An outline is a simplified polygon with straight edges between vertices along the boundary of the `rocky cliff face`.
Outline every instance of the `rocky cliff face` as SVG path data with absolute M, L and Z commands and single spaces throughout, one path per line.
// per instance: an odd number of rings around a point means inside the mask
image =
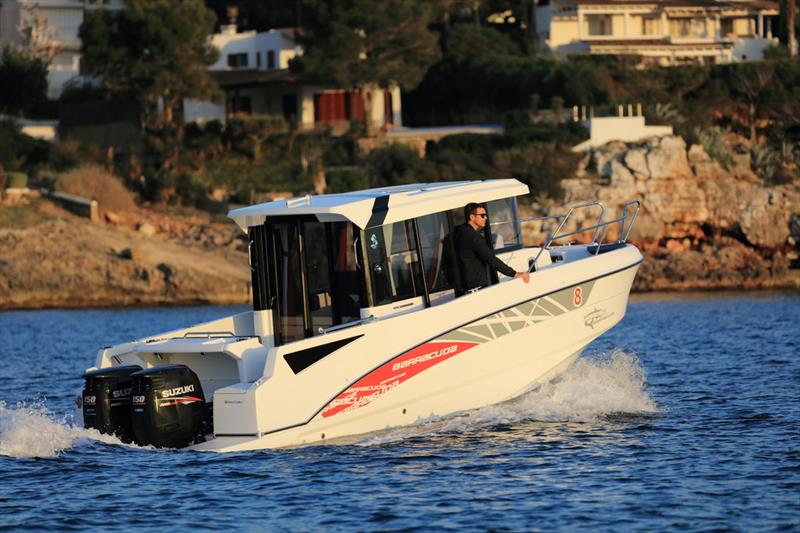
M 723 170 L 698 144 L 687 147 L 682 137 L 666 136 L 638 144 L 611 142 L 587 154 L 574 178 L 563 181 L 566 203 L 596 198 L 612 209 L 633 198 L 642 201 L 641 213 L 630 237 L 648 256 L 638 275 L 636 289 L 665 289 L 772 287 L 798 286 L 798 276 L 791 269 L 796 266 L 800 239 L 800 183 L 775 187 L 765 185 L 751 170 L 748 156 L 736 156 L 732 170 Z
M 143 222 L 137 230 L 94 223 L 67 215 L 63 218 L 46 219 L 26 227 L 0 228 L 0 309 L 145 305 L 211 303 L 245 303 L 249 301 L 249 269 L 247 265 L 246 245 L 238 236 L 241 232 L 232 225 L 206 225 L 182 238 L 174 231 L 157 233 L 156 226 Z

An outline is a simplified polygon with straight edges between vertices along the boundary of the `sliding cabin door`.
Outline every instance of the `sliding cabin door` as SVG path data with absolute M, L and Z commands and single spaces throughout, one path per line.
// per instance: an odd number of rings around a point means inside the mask
M 363 278 L 356 259 L 355 234 L 352 224 L 343 222 L 322 223 L 310 217 L 277 217 L 265 223 L 265 233 L 269 244 L 261 248 L 268 248 L 268 261 L 251 261 L 258 269 L 265 265 L 269 272 L 269 303 L 275 314 L 276 344 L 282 344 L 318 335 L 321 329 L 359 319 L 363 289 Z

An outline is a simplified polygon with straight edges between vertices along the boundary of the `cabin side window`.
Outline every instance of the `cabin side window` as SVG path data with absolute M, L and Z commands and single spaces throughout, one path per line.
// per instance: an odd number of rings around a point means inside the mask
M 451 289 L 452 285 L 446 277 L 445 257 L 448 251 L 444 249 L 447 243 L 446 239 L 453 229 L 447 212 L 441 212 L 417 218 L 417 226 L 419 230 L 420 245 L 426 285 L 430 294 Z
M 504 250 L 517 249 L 521 247 L 521 237 L 519 231 L 519 227 L 516 200 L 515 197 L 486 202 L 486 209 L 489 216 L 488 220 L 493 246 L 496 251 Z
M 369 228 L 365 231 L 365 245 L 370 271 L 370 279 L 373 297 L 373 305 L 383 305 L 423 295 L 424 291 L 416 248 L 413 221 L 404 221 L 377 227 Z
M 272 224 L 276 257 L 275 272 L 277 279 L 278 328 L 282 342 L 288 342 L 304 338 L 305 333 L 304 314 L 305 308 L 301 259 L 300 230 L 300 224 L 289 222 Z

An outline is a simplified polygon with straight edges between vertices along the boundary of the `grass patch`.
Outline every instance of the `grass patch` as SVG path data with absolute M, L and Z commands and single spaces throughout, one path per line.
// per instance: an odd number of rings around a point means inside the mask
M 20 229 L 34 226 L 53 219 L 53 216 L 39 211 L 38 208 L 39 202 L 35 201 L 27 206 L 0 206 L 0 228 Z

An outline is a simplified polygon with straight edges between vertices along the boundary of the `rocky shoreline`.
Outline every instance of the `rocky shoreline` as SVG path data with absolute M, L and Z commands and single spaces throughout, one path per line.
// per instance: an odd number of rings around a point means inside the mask
M 193 220 L 181 221 L 182 217 L 158 217 L 158 222 L 141 218 L 132 228 L 124 225 L 94 223 L 63 213 L 56 216 L 35 212 L 42 219 L 23 227 L 0 228 L 0 310 L 200 304 L 246 304 L 250 298 L 250 282 L 245 241 L 238 236 L 242 233 L 232 224 L 216 224 Z
M 743 153 L 734 155 L 732 168 L 725 170 L 698 145 L 687 146 L 680 136 L 666 136 L 635 144 L 612 142 L 586 153 L 575 178 L 562 181 L 565 192 L 564 204 L 596 198 L 612 209 L 631 199 L 641 200 L 642 208 L 629 239 L 640 248 L 646 257 L 634 285 L 634 291 L 725 290 L 734 289 L 800 289 L 800 261 L 798 255 L 800 240 L 800 183 L 768 187 L 752 170 L 749 154 Z M 612 230 L 608 238 L 618 238 Z
M 646 255 L 633 287 L 634 292 L 666 291 L 780 289 L 800 290 L 800 262 L 797 249 L 800 242 L 800 183 L 768 188 L 753 173 L 746 157 L 738 157 L 734 168 L 726 172 L 697 145 L 687 147 L 681 137 L 661 137 L 638 144 L 610 143 L 586 154 L 574 179 L 564 180 L 565 199 L 558 206 L 596 198 L 612 209 L 631 199 L 642 200 L 642 209 L 630 238 Z M 0 207 L 0 310 L 199 304 L 246 304 L 251 300 L 246 237 L 233 223 L 215 221 L 205 213 L 175 214 L 145 209 L 123 214 L 104 212 L 99 223 L 76 217 L 42 198 L 35 198 L 18 205 Z M 540 227 L 526 227 L 526 242 L 542 242 L 545 235 Z M 553 203 L 550 213 L 564 212 Z M 619 237 L 611 230 L 608 239 Z

